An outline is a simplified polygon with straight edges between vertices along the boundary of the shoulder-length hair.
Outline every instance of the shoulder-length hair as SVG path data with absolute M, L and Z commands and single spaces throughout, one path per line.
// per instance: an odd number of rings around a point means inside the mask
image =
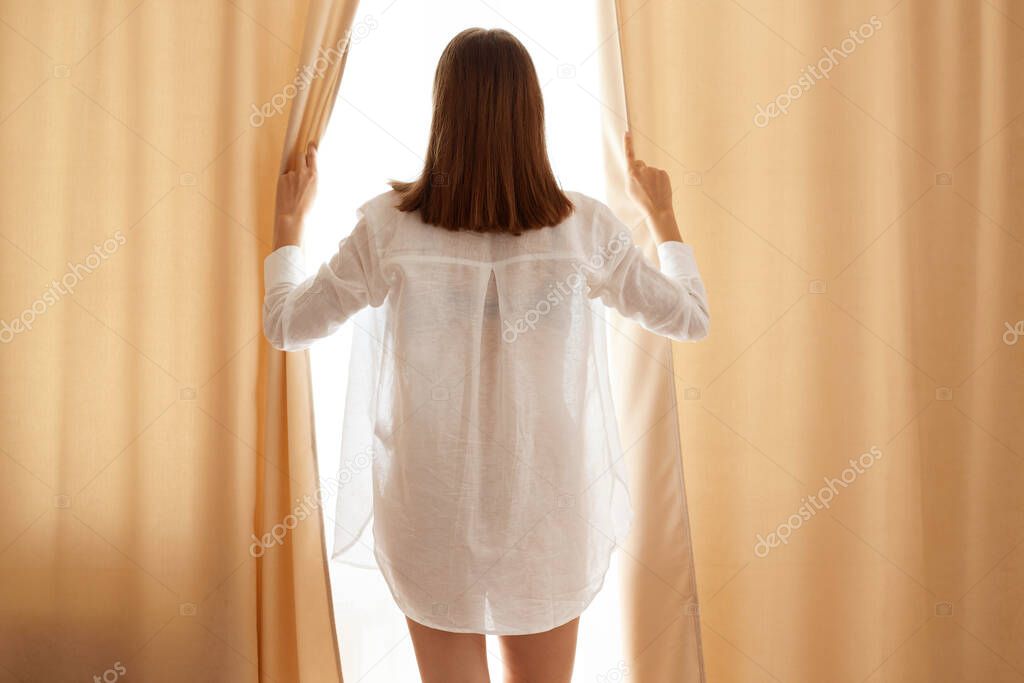
M 546 146 L 543 99 L 533 61 L 521 42 L 505 30 L 473 28 L 458 33 L 446 47 L 437 65 L 433 93 L 433 113 L 430 138 L 422 174 L 412 182 L 391 181 L 400 198 L 397 208 L 406 212 L 418 211 L 424 222 L 448 229 L 519 234 L 527 230 L 556 225 L 571 215 L 574 206 L 558 185 L 551 168 Z

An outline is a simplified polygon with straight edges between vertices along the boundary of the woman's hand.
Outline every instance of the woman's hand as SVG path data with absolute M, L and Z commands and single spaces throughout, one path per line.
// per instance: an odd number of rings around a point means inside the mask
M 274 249 L 290 245 L 300 246 L 305 215 L 312 203 L 316 193 L 317 177 L 317 145 L 311 142 L 298 169 L 288 171 L 280 176 L 277 185 L 274 237 Z
M 671 183 L 668 173 L 664 170 L 649 166 L 635 156 L 632 133 L 627 131 L 624 137 L 624 145 L 628 168 L 627 194 L 639 207 L 646 217 L 653 236 L 657 242 L 672 241 L 682 241 L 679 232 L 674 213 Z

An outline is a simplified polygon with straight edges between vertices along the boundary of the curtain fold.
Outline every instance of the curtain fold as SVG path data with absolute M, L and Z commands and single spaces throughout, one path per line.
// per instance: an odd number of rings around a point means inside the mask
M 1018 681 L 1024 676 L 1024 639 L 1019 616 L 1024 608 L 1024 513 L 1019 492 L 1024 481 L 1024 361 L 1018 340 L 1024 331 L 1022 144 L 1024 137 L 1024 16 L 1014 3 L 953 0 L 946 2 L 709 2 L 705 0 L 618 0 L 625 90 L 639 155 L 670 172 L 684 239 L 693 244 L 708 290 L 712 314 L 711 336 L 699 345 L 676 344 L 672 354 L 642 346 L 619 348 L 636 390 L 626 421 L 656 423 L 648 440 L 664 439 L 639 472 L 642 502 L 662 512 L 636 539 L 663 554 L 647 563 L 664 581 L 657 591 L 688 584 L 679 520 L 678 453 L 669 433 L 679 428 L 687 478 L 708 679 L 718 682 L 807 681 L 893 682 Z M 638 680 L 675 680 L 690 637 L 677 631 L 653 599 L 634 604 Z M 648 379 L 657 362 L 679 387 L 678 402 Z
M 609 356 L 611 360 L 620 433 L 630 477 L 630 492 L 635 515 L 633 529 L 620 554 L 624 650 L 631 680 L 641 683 L 679 682 L 704 683 L 705 677 L 698 597 L 686 488 L 682 464 L 672 341 L 644 331 L 630 321 L 610 312 Z M 608 204 L 632 229 L 634 240 L 650 260 L 657 262 L 657 249 L 638 210 L 625 194 L 625 166 L 621 139 L 630 122 L 630 107 L 638 105 L 628 97 L 631 73 L 625 69 L 619 33 L 624 20 L 623 9 L 610 1 L 601 15 L 602 34 L 610 36 L 601 49 L 604 103 L 606 108 L 604 145 L 608 178 Z M 645 149 L 645 134 L 633 127 L 639 149 Z
M 274 350 L 264 343 L 260 348 L 265 355 L 266 379 L 264 449 L 268 459 L 289 476 L 263 478 L 264 505 L 260 513 L 262 525 L 260 535 L 266 534 L 292 513 L 296 502 L 313 499 L 317 504 L 306 524 L 296 525 L 287 544 L 259 559 L 261 680 L 342 681 L 342 673 L 333 611 L 322 516 L 318 507 L 324 493 L 316 462 L 309 352 L 285 353 Z M 282 173 L 299 163 L 309 142 L 318 141 L 324 134 L 342 77 L 358 0 L 311 0 L 308 10 L 298 74 L 305 86 L 296 86 L 280 166 Z
M 292 169 L 304 152 L 309 141 L 318 141 L 326 129 L 343 73 L 355 15 L 359 0 L 311 0 L 307 12 L 306 26 L 303 40 L 301 68 L 307 73 L 313 74 L 307 87 L 300 88 L 293 100 L 281 163 L 281 171 Z

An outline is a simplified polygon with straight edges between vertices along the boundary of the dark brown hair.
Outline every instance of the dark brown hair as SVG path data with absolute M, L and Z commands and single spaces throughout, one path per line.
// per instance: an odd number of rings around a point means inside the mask
M 408 212 L 419 211 L 424 222 L 448 229 L 514 233 L 559 224 L 571 214 L 574 206 L 557 184 L 547 155 L 542 94 L 533 62 L 522 43 L 505 30 L 472 28 L 455 35 L 444 51 L 436 69 L 433 94 L 433 114 L 429 144 L 422 174 L 412 182 L 391 181 L 400 198 L 398 209 Z

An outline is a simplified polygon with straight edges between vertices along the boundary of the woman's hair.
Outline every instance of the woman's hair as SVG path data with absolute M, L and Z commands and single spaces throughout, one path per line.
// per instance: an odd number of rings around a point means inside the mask
M 424 222 L 452 230 L 514 233 L 559 224 L 571 214 L 574 206 L 557 184 L 547 155 L 542 94 L 533 62 L 522 43 L 505 30 L 472 28 L 455 35 L 444 51 L 436 69 L 433 94 L 433 115 L 429 144 L 422 174 L 412 182 L 392 181 L 391 185 L 401 198 L 397 208 L 407 212 L 419 211 Z

